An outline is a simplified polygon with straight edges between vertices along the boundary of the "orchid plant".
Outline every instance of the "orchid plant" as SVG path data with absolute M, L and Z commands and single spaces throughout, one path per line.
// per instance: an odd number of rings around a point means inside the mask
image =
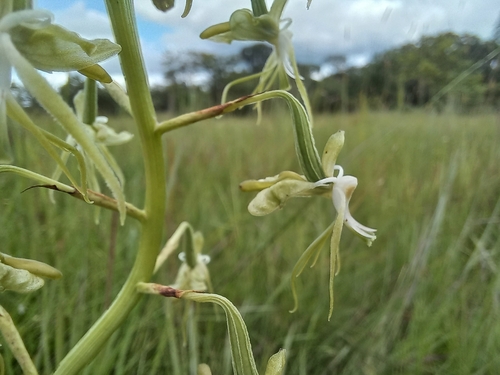
M 306 90 L 301 80 L 291 41 L 290 19 L 282 18 L 287 0 L 275 0 L 268 11 L 265 0 L 251 0 L 252 9 L 235 10 L 228 22 L 217 24 L 204 31 L 200 37 L 229 43 L 236 41 L 263 41 L 271 44 L 274 49 L 261 73 L 246 78 L 259 80 L 255 90 L 245 97 L 231 101 L 225 99 L 228 88 L 242 80 L 231 83 L 224 92 L 222 104 L 160 122 L 156 120 L 136 28 L 132 0 L 115 1 L 107 0 L 106 4 L 116 41 L 100 39 L 88 40 L 54 23 L 54 16 L 47 10 L 33 9 L 30 1 L 3 0 L 0 4 L 0 172 L 10 172 L 32 180 L 40 187 L 48 188 L 51 194 L 65 194 L 95 206 L 117 211 L 123 224 L 127 217 L 138 221 L 142 230 L 134 264 L 126 281 L 113 303 L 64 358 L 55 371 L 55 375 L 70 375 L 79 373 L 97 354 L 145 293 L 200 303 L 211 303 L 221 306 L 225 312 L 235 374 L 258 374 L 246 326 L 236 307 L 226 298 L 213 293 L 208 269 L 209 257 L 202 254 L 203 235 L 184 221 L 162 249 L 163 222 L 166 212 L 166 180 L 162 138 L 163 134 L 208 118 L 220 116 L 247 105 L 258 105 L 266 100 L 278 98 L 285 100 L 290 110 L 297 154 L 303 175 L 288 170 L 270 178 L 244 181 L 240 186 L 243 191 L 260 191 L 247 207 L 250 213 L 257 216 L 266 215 L 281 208 L 290 197 L 326 196 L 331 198 L 337 214 L 335 221 L 303 252 L 292 273 L 292 291 L 296 309 L 299 304 L 294 280 L 311 260 L 315 263 L 322 245 L 331 237 L 330 288 L 330 318 L 333 307 L 333 279 L 340 269 L 339 242 L 344 223 L 369 245 L 376 239 L 375 230 L 358 223 L 349 212 L 349 202 L 358 182 L 355 177 L 346 175 L 336 161 L 344 142 L 344 131 L 338 131 L 328 140 L 320 160 L 312 132 L 312 115 Z M 118 146 L 129 141 L 133 135 L 126 132 L 118 133 L 107 125 L 107 118 L 98 115 L 97 100 L 97 82 L 103 85 L 118 104 L 134 118 L 141 143 L 145 174 L 144 206 L 140 208 L 127 201 L 123 189 L 125 181 L 119 165 L 107 146 Z M 58 279 L 63 275 L 53 267 L 35 260 L 18 258 L 7 254 L 11 249 L 1 250 L 0 257 L 0 292 L 32 293 L 42 287 L 45 279 Z M 54 174 L 49 176 L 13 165 L 7 133 L 7 118 L 11 118 L 31 133 L 55 162 Z M 10 91 L 12 69 L 30 92 L 65 131 L 66 137 L 62 139 L 37 125 L 16 101 Z M 84 89 L 75 98 L 73 111 L 38 71 L 78 72 L 87 77 Z M 25 374 L 38 373 L 8 312 L 0 305 L 0 331 Z M 180 247 L 182 264 L 175 280 L 170 286 L 150 283 L 152 276 Z M 116 54 L 120 57 L 122 69 L 127 83 L 126 91 L 117 85 L 99 63 Z M 276 375 L 284 373 L 285 351 L 280 351 L 269 359 L 265 375 Z M 286 91 L 289 87 L 288 77 L 294 78 L 302 102 Z M 159 10 L 165 11 L 174 6 L 173 0 L 153 0 Z M 108 196 L 101 192 L 99 179 L 103 179 L 113 196 Z M 211 374 L 208 364 L 198 364 L 198 374 Z M 68 166 L 68 158 L 74 158 L 78 165 L 78 173 Z M 193 2 L 187 0 L 183 16 L 187 16 Z M 269 91 L 277 80 L 279 90 Z M 69 184 L 59 181 L 63 175 L 69 180 Z M 0 354 L 0 375 L 4 365 Z

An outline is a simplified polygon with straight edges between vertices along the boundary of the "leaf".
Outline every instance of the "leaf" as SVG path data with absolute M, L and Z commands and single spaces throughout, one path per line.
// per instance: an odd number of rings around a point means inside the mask
M 286 91 L 280 90 L 275 90 L 253 95 L 241 101 L 235 101 L 233 105 L 229 105 L 224 109 L 224 113 L 233 111 L 235 107 L 237 108 L 275 98 L 281 98 L 285 100 L 289 107 L 292 118 L 296 152 L 299 162 L 304 174 L 308 181 L 315 182 L 320 180 L 326 177 L 322 167 L 318 152 L 316 148 L 310 121 L 305 109 L 299 101 L 291 94 Z
M 180 298 L 203 303 L 214 303 L 222 307 L 225 312 L 232 355 L 233 370 L 235 375 L 258 375 L 253 354 L 251 348 L 251 344 L 246 326 L 241 315 L 234 305 L 226 298 L 217 294 L 199 293 L 192 291 L 186 291 L 181 293 Z
M 0 173 L 11 172 L 30 179 L 42 184 L 55 186 L 60 191 L 72 194 L 77 190 L 72 187 L 50 178 L 29 170 L 22 168 L 14 166 L 8 165 L 0 165 Z
M 96 145 L 94 141 L 70 108 L 50 85 L 16 49 L 8 39 L 2 38 L 3 46 L 8 52 L 8 56 L 9 60 L 16 70 L 19 77 L 25 86 L 44 108 L 49 113 L 54 117 L 75 140 L 95 166 L 102 176 L 116 199 L 121 223 L 123 225 L 126 217 L 125 200 L 125 196 L 121 184 L 108 163 Z

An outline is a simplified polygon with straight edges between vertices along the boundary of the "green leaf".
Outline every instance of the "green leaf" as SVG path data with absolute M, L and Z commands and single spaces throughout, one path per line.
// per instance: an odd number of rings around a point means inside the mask
M 30 179 L 42 184 L 55 186 L 59 190 L 68 193 L 72 194 L 77 190 L 72 187 L 50 178 L 29 170 L 14 166 L 8 165 L 0 165 L 0 174 L 6 172 L 11 172 Z
M 285 100 L 289 107 L 292 118 L 294 133 L 296 153 L 301 167 L 308 181 L 315 182 L 320 180 L 326 177 L 322 167 L 318 152 L 316 148 L 310 121 L 304 108 L 300 102 L 291 94 L 286 91 L 280 90 L 276 90 L 253 95 L 243 100 L 235 102 L 224 109 L 224 113 L 233 111 L 235 107 L 238 108 L 251 104 L 257 103 L 274 98 L 281 98 Z
M 63 172 L 73 185 L 82 195 L 87 203 L 90 203 L 87 191 L 87 170 L 83 156 L 77 149 L 50 133 L 38 127 L 31 119 L 17 102 L 10 92 L 7 96 L 7 107 L 9 116 L 16 121 L 33 135 L 53 159 L 56 163 L 61 172 Z M 76 158 L 79 166 L 81 182 L 79 188 L 76 180 L 66 166 L 64 158 L 57 153 L 52 146 L 55 146 L 65 151 L 73 154 Z
M 220 295 L 204 293 L 199 293 L 192 291 L 186 291 L 181 294 L 180 298 L 202 303 L 214 303 L 222 307 L 226 315 L 227 324 L 231 349 L 233 369 L 235 375 L 258 375 L 247 329 L 242 317 L 236 307 L 226 298 Z
M 58 25 L 50 25 L 44 28 L 34 29 L 23 26 L 17 26 L 10 31 L 11 38 L 17 49 L 35 68 L 48 72 L 59 71 L 79 71 L 90 67 L 119 53 L 121 49 L 120 46 L 106 39 L 101 39 L 89 40 L 82 38 L 77 34 Z
M 20 79 L 28 90 L 38 101 L 65 129 L 75 140 L 85 153 L 87 157 L 91 160 L 104 179 L 117 201 L 121 224 L 123 225 L 126 217 L 125 198 L 121 184 L 106 160 L 96 145 L 94 141 L 72 110 L 62 99 L 59 95 L 50 85 L 17 50 L 12 44 L 9 39 L 4 38 L 0 35 L 5 50 L 8 50 L 8 56 L 9 60 L 16 70 Z

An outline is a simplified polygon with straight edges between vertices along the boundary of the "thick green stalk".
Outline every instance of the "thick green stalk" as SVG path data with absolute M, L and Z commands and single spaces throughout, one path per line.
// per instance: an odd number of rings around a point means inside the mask
M 251 0 L 252 8 L 253 13 L 255 17 L 257 17 L 268 13 L 267 7 L 265 1 L 266 0 Z
M 98 94 L 96 81 L 92 79 L 87 78 L 84 85 L 84 92 L 85 96 L 84 107 L 84 112 L 82 118 L 82 122 L 86 124 L 92 125 L 95 121 L 97 114 L 97 106 Z
M 136 283 L 141 282 L 147 282 L 151 278 L 157 254 L 160 248 L 162 239 L 163 220 L 166 200 L 165 196 L 166 186 L 162 148 L 161 135 L 154 132 L 156 121 L 154 110 L 149 91 L 144 64 L 141 53 L 134 16 L 132 0 L 107 0 L 106 3 L 117 43 L 121 45 L 122 49 L 120 56 L 122 68 L 125 77 L 133 115 L 137 124 L 143 152 L 145 171 L 145 208 L 146 218 L 141 222 L 142 230 L 138 253 L 132 270 L 122 289 L 110 307 L 75 346 L 61 363 L 54 375 L 69 375 L 76 374 L 94 358 L 112 334 L 121 324 L 138 301 L 139 295 L 136 291 Z

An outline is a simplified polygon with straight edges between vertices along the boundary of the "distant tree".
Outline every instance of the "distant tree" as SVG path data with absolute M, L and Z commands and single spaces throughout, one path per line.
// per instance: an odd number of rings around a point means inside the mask
M 493 39 L 496 43 L 500 44 L 500 13 L 496 23 L 494 27 L 493 34 Z
M 73 100 L 74 96 L 78 93 L 78 91 L 82 90 L 84 85 L 84 81 L 83 77 L 79 74 L 69 74 L 68 79 L 64 85 L 59 88 L 59 91 L 64 100 L 71 106 L 73 106 Z
M 246 63 L 249 69 L 248 70 L 249 74 L 261 72 L 268 58 L 272 51 L 272 49 L 269 45 L 258 43 L 260 44 L 254 44 L 248 47 L 243 48 L 240 52 L 240 56 L 242 61 Z

